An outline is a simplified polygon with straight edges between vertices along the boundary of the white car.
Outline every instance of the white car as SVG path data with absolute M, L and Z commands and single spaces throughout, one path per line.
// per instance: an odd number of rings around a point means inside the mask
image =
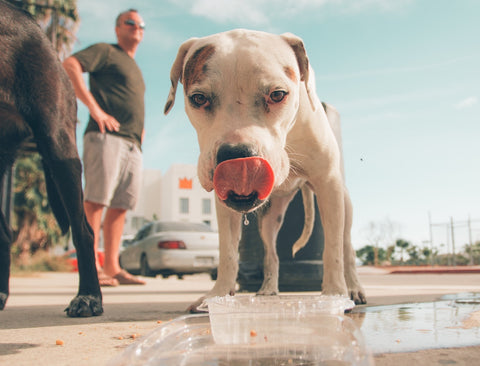
M 181 279 L 185 274 L 210 273 L 212 279 L 216 279 L 217 270 L 219 259 L 219 240 L 218 233 L 205 224 L 201 223 L 175 222 L 167 222 L 158 221 L 149 223 L 142 227 L 124 250 L 120 253 L 120 263 L 121 267 L 131 273 L 149 277 L 161 275 L 165 278 L 171 275 L 176 275 Z

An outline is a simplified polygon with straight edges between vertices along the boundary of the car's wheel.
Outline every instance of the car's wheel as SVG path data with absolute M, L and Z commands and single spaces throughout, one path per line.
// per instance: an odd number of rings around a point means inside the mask
M 156 277 L 156 274 L 151 270 L 149 266 L 148 261 L 146 254 L 143 254 L 141 258 L 140 265 L 140 273 L 142 276 L 149 277 Z

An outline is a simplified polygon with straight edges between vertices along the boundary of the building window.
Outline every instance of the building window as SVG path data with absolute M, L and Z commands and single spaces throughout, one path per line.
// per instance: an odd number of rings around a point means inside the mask
M 187 198 L 180 198 L 180 202 L 179 200 L 180 205 L 179 210 L 180 208 L 180 213 L 184 214 L 188 214 L 189 212 L 189 199 Z
M 205 214 L 211 214 L 211 199 L 202 199 L 202 213 Z

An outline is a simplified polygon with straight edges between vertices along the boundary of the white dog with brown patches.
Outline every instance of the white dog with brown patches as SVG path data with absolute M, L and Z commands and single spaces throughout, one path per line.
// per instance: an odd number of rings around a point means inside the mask
M 261 207 L 259 221 L 260 233 L 265 248 L 263 285 L 257 294 L 274 295 L 278 293 L 279 260 L 276 251 L 276 240 L 288 205 L 298 189 L 302 189 L 306 214 L 306 223 L 302 237 L 293 247 L 293 255 L 305 244 L 311 232 L 313 199 L 312 189 L 316 195 L 325 237 L 323 258 L 324 270 L 322 289 L 324 294 L 348 295 L 357 303 L 366 303 L 365 293 L 358 280 L 355 265 L 355 254 L 350 241 L 352 218 L 351 202 L 344 181 L 339 115 L 334 108 L 320 102 L 316 94 L 314 77 L 301 39 L 291 34 L 275 35 L 256 31 L 235 30 L 197 39 L 190 39 L 181 45 L 171 71 L 171 88 L 165 110 L 166 115 L 173 107 L 178 81 L 183 84 L 186 112 L 197 133 L 200 149 L 198 176 L 203 187 L 208 191 L 215 190 L 220 242 L 220 261 L 217 280 L 212 290 L 191 305 L 190 310 L 194 312 L 206 297 L 221 296 L 234 293 L 238 269 L 238 244 L 241 236 L 242 216 Z

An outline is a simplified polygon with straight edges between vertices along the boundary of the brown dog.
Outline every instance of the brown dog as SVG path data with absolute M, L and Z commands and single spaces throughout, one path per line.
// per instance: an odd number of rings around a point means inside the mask
M 166 114 L 173 106 L 178 81 L 183 82 L 186 112 L 197 133 L 200 147 L 198 174 L 202 186 L 208 191 L 215 190 L 220 242 L 220 261 L 217 281 L 206 297 L 221 296 L 234 292 L 238 268 L 238 245 L 241 233 L 242 214 L 256 210 L 268 201 L 267 209 L 261 211 L 259 220 L 260 232 L 265 247 L 264 280 L 258 294 L 273 295 L 278 293 L 278 277 L 279 263 L 276 251 L 276 240 L 288 204 L 300 187 L 307 198 L 312 190 L 316 195 L 325 235 L 323 293 L 333 295 L 348 295 L 357 303 L 366 303 L 366 297 L 356 274 L 355 255 L 350 240 L 352 207 L 344 181 L 339 115 L 333 107 L 321 104 L 315 92 L 315 80 L 301 39 L 289 33 L 281 36 L 255 31 L 236 30 L 198 39 L 191 39 L 181 46 L 171 71 L 172 86 L 165 109 Z M 203 297 L 190 306 L 193 311 L 202 301 Z M 293 256 L 303 244 L 293 247 Z
M 65 234 L 71 226 L 73 241 L 77 252 L 80 281 L 78 293 L 66 310 L 68 316 L 74 317 L 98 315 L 103 313 L 101 293 L 95 265 L 93 242 L 93 233 L 86 219 L 83 208 L 83 194 L 81 186 L 81 165 L 76 144 L 76 101 L 72 86 L 50 42 L 36 23 L 27 14 L 0 0 L 0 191 L 2 191 L 3 177 L 15 159 L 15 153 L 26 138 L 32 135 L 42 158 L 49 201 L 60 227 Z M 9 294 L 9 278 L 11 233 L 6 223 L 4 215 L 0 211 L 0 310 L 4 308 Z

